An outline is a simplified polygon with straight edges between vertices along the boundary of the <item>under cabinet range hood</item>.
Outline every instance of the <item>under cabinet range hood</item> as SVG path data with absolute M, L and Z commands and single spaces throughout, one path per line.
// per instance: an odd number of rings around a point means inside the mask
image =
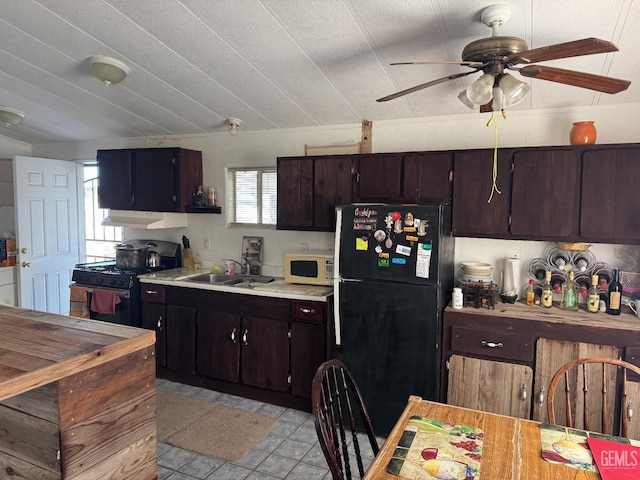
M 100 225 L 107 226 L 117 226 L 141 229 L 159 229 L 188 227 L 188 215 L 184 213 L 154 212 L 142 211 L 116 210 L 108 210 L 108 216 L 103 219 Z

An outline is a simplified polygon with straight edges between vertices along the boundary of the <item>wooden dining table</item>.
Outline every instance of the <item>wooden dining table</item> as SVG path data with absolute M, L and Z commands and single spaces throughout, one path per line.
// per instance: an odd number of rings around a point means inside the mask
M 365 475 L 364 480 L 398 480 L 402 477 L 387 472 L 387 467 L 410 418 L 415 415 L 456 425 L 464 425 L 479 428 L 484 432 L 483 448 L 479 480 L 598 480 L 602 477 L 598 473 L 581 470 L 564 465 L 547 462 L 542 456 L 540 429 L 540 423 L 533 421 L 479 411 L 425 400 L 417 396 L 411 396 L 404 410 Z M 431 478 L 425 474 L 425 478 Z

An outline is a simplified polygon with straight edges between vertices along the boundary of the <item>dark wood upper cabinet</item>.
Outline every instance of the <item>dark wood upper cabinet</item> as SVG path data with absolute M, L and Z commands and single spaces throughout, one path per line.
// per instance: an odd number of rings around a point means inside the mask
M 513 173 L 511 219 L 511 231 L 513 235 L 535 239 L 549 238 L 553 240 L 575 238 L 578 234 L 580 178 L 580 153 L 577 149 L 565 148 L 537 149 L 522 151 L 516 151 L 513 157 Z
M 453 155 L 449 152 L 435 152 L 431 153 L 410 154 L 403 157 L 402 186 L 402 200 L 406 202 L 413 202 L 421 204 L 451 204 L 452 196 L 452 179 Z
M 402 154 L 370 154 L 370 155 L 358 155 L 358 182 L 357 201 L 362 202 L 390 202 L 398 201 L 402 196 L 401 189 L 402 167 Z
M 353 195 L 354 161 L 352 155 L 324 157 L 286 157 L 278 158 L 278 203 L 277 228 L 322 231 L 332 231 L 335 227 L 335 206 L 353 202 Z
M 499 149 L 497 160 L 497 173 L 495 181 L 500 193 L 496 192 L 491 196 L 493 180 L 494 150 L 481 150 L 459 151 L 454 153 L 454 171 L 452 217 L 452 227 L 454 235 L 460 235 L 484 237 L 502 237 L 509 236 L 509 220 L 511 193 L 511 170 L 513 149 Z
M 582 184 L 580 226 L 580 234 L 585 237 L 605 241 L 626 242 L 632 243 L 640 239 L 640 217 L 638 207 L 640 203 L 640 148 L 608 148 L 583 152 L 582 160 Z
M 277 229 L 291 229 L 300 228 L 307 229 L 313 226 L 313 158 L 308 157 L 277 158 Z
M 318 158 L 314 160 L 314 186 L 313 190 L 314 212 L 314 225 L 319 230 L 333 230 L 335 226 L 335 206 L 352 203 L 353 196 L 353 162 L 350 156 L 339 156 Z
M 99 150 L 97 155 L 99 172 L 98 177 L 98 195 L 100 208 L 168 212 L 184 212 L 186 206 L 193 203 L 193 193 L 198 185 L 202 185 L 202 152 L 177 148 L 156 148 L 146 149 Z
M 98 199 L 100 208 L 108 208 L 124 210 L 133 209 L 133 198 L 134 194 L 133 185 L 133 155 L 131 150 L 110 150 L 108 151 L 98 151 L 97 157 L 99 170 L 98 181 Z

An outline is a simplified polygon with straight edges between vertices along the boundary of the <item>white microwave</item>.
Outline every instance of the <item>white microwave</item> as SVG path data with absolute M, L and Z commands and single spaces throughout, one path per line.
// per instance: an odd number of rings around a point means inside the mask
M 295 253 L 286 253 L 284 256 L 284 282 L 313 285 L 333 285 L 333 278 L 334 274 L 333 265 L 333 255 L 324 251 L 307 251 Z

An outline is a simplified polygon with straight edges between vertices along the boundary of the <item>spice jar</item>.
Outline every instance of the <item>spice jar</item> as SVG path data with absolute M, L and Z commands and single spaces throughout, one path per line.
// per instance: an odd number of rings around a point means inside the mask
M 217 203 L 217 193 L 215 188 L 214 187 L 210 187 L 208 188 L 207 199 L 207 205 L 210 206 L 215 206 Z
M 462 309 L 463 307 L 463 296 L 462 289 L 458 287 L 454 287 L 456 288 L 453 288 L 452 303 L 452 307 L 455 309 Z

